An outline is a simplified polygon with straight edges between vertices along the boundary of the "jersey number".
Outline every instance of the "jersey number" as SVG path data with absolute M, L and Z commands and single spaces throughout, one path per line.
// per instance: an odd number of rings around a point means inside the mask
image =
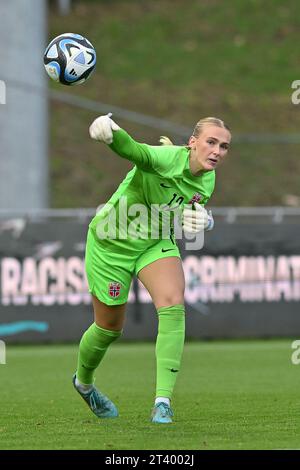
M 178 195 L 177 193 L 173 193 L 173 197 L 172 198 L 167 204 L 169 207 L 174 202 L 178 204 L 178 205 L 182 204 L 183 200 L 184 202 L 184 197 L 180 196 L 176 199 L 176 198 Z

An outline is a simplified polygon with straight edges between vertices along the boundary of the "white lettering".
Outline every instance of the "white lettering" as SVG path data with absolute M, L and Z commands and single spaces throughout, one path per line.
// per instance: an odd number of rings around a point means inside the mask
M 186 290 L 185 297 L 188 303 L 205 302 L 233 302 L 236 298 L 243 302 L 278 302 L 282 300 L 288 302 L 300 300 L 300 256 L 256 257 L 208 256 L 198 257 L 194 255 L 190 255 L 183 260 L 186 282 Z M 61 305 L 68 304 L 72 305 L 87 304 L 91 302 L 85 270 L 84 260 L 75 256 L 67 259 L 61 257 L 57 259 L 50 257 L 46 257 L 40 260 L 30 257 L 25 258 L 22 262 L 14 258 L 3 258 L 1 262 L 1 299 L 2 305 L 25 305 L 29 303 L 33 305 Z M 140 282 L 139 300 L 144 303 L 151 303 L 151 296 Z M 134 302 L 134 293 L 131 288 L 129 301 Z
M 292 93 L 291 100 L 293 104 L 298 105 L 300 102 L 300 96 L 299 98 L 300 92 L 300 80 L 295 80 L 294 82 L 293 80 L 291 87 L 296 90 Z
M 21 278 L 21 264 L 17 259 L 13 258 L 3 258 L 1 265 L 1 279 L 2 301 L 2 305 L 10 305 L 14 298 L 18 297 L 18 288 Z
M 56 300 L 55 296 L 51 292 L 51 286 L 53 282 L 56 278 L 56 260 L 50 257 L 46 257 L 40 261 L 39 268 L 39 272 L 40 288 L 39 293 L 42 297 L 41 300 L 42 304 L 50 306 L 54 304 Z
M 279 281 L 286 281 L 290 279 L 289 259 L 285 256 L 279 256 L 277 261 L 276 274 L 276 279 Z
M 68 290 L 72 289 L 74 291 L 68 293 L 67 298 L 69 305 L 77 305 L 81 303 L 82 299 L 82 288 L 83 284 L 82 277 L 82 262 L 79 258 L 75 257 L 70 257 L 67 263 L 66 276 L 67 282 L 69 286 Z
M 291 358 L 291 362 L 295 365 L 296 365 L 300 364 L 300 340 L 294 340 L 291 346 L 293 350 L 294 348 L 295 350 L 292 354 Z
M 198 258 L 194 256 L 187 256 L 183 261 L 186 280 L 186 302 L 193 303 L 200 301 L 205 302 L 209 301 L 218 302 L 233 301 L 235 297 L 244 302 L 278 302 L 282 299 L 286 301 L 298 301 L 300 297 L 300 256 L 280 256 L 276 258 L 272 256 L 264 257 L 248 257 L 242 256 L 236 259 L 231 256 L 226 257 L 222 256 L 218 257 L 206 256 Z
M 148 239 L 148 209 L 142 204 L 134 204 L 129 207 L 128 213 L 128 217 L 132 217 L 136 216 L 135 219 L 130 222 L 128 226 L 128 236 L 133 239 Z

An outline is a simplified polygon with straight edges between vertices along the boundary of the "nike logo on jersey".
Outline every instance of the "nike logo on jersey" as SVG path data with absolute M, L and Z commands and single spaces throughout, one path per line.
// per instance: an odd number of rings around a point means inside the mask
M 171 186 L 169 186 L 164 183 L 160 183 L 160 186 L 164 188 L 171 188 Z
M 173 372 L 178 372 L 178 370 L 171 368 L 170 371 Z
M 175 249 L 162 249 L 161 251 L 164 253 L 169 251 L 173 251 Z

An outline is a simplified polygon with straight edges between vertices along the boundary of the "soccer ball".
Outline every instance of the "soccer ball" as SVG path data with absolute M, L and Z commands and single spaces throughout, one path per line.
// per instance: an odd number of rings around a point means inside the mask
M 44 54 L 44 65 L 47 73 L 51 79 L 65 85 L 71 85 L 80 84 L 86 81 L 94 69 L 96 64 L 96 52 L 92 44 L 85 38 L 79 34 L 65 33 L 54 38 L 47 47 Z

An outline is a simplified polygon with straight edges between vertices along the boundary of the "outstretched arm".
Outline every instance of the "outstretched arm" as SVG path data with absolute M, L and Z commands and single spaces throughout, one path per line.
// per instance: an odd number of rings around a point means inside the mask
M 151 147 L 146 144 L 139 143 L 132 139 L 127 132 L 119 127 L 111 118 L 111 113 L 107 114 L 109 115 L 101 116 L 94 120 L 89 129 L 89 132 L 92 139 L 108 144 L 113 151 L 123 158 L 130 160 L 138 166 L 146 169 L 150 169 L 154 167 L 156 160 L 156 152 L 151 151 Z

